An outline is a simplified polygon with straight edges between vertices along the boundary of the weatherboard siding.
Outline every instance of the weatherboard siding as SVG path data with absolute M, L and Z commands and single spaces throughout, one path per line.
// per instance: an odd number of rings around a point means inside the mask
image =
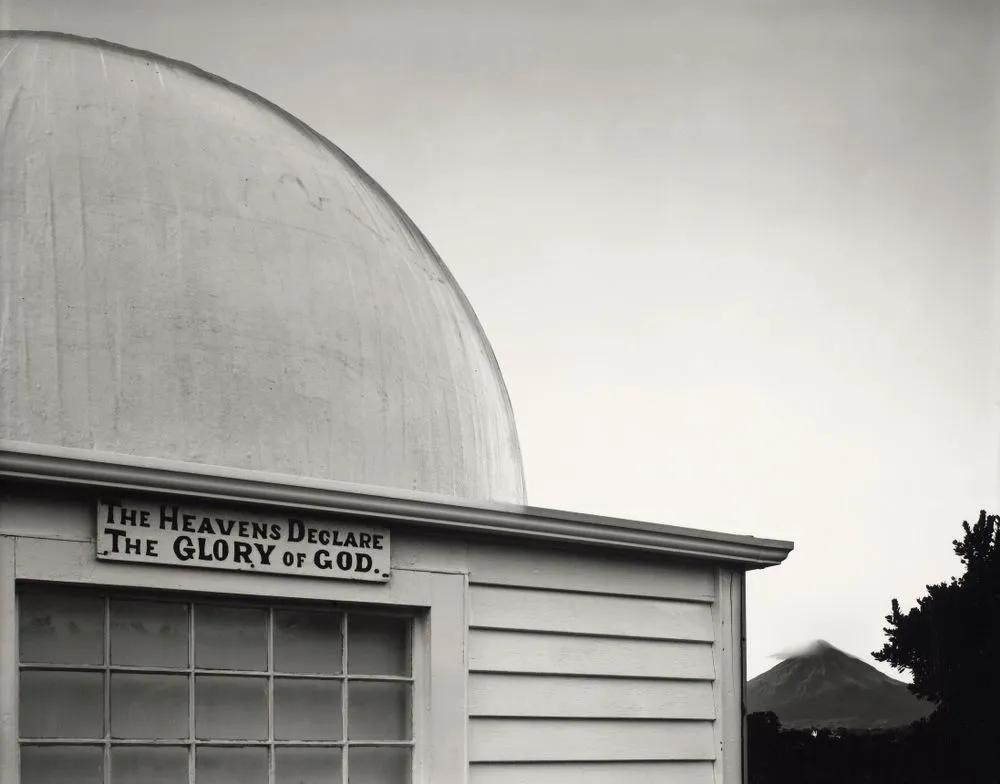
M 469 544 L 469 784 L 597 784 L 651 784 L 665 781 L 689 784 L 738 782 L 739 768 L 721 764 L 719 756 L 728 731 L 719 717 L 731 711 L 720 674 L 732 652 L 717 642 L 728 608 L 730 582 L 720 581 L 720 571 L 711 565 L 667 564 L 617 554 L 589 554 Z
M 452 575 L 446 604 L 466 609 L 465 638 L 444 639 L 431 616 L 431 643 L 462 653 L 469 676 L 449 685 L 468 718 L 463 732 L 461 712 L 443 735 L 467 768 L 469 784 L 660 784 L 739 784 L 742 766 L 742 723 L 739 687 L 742 669 L 739 620 L 740 574 L 708 563 L 666 559 L 632 552 L 509 544 L 420 533 L 402 525 L 392 531 L 393 576 L 389 587 L 197 571 L 183 574 L 192 590 L 214 593 L 320 598 L 348 602 L 431 602 L 437 577 Z M 178 578 L 176 570 L 93 562 L 94 515 L 91 505 L 77 500 L 8 497 L 0 499 L 0 534 L 17 543 L 18 575 L 61 582 L 93 581 L 152 589 L 163 588 Z M 435 737 L 427 741 L 435 750 L 442 741 Z
M 631 639 L 624 645 L 619 638 L 475 629 L 470 638 L 470 668 L 473 672 L 492 673 L 559 673 L 565 675 L 639 678 L 692 679 L 711 682 L 715 675 L 710 643 Z
M 470 784 L 701 784 L 713 781 L 712 762 L 680 762 L 645 761 L 637 762 L 541 763 L 497 764 L 474 764 L 470 766 Z

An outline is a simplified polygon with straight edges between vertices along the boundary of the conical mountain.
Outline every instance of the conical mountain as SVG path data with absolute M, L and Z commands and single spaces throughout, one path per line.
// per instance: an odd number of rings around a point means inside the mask
M 838 649 L 825 641 L 816 641 L 800 652 L 787 658 L 773 668 L 749 681 L 747 691 L 748 713 L 771 711 L 775 713 L 785 728 L 839 728 L 860 730 L 893 728 L 907 725 L 930 714 L 935 706 L 914 696 L 905 684 L 885 675 L 870 665 Z

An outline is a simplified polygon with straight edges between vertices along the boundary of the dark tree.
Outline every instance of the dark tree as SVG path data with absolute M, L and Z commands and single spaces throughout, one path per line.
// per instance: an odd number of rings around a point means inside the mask
M 988 515 L 983 511 L 974 525 L 963 522 L 964 538 L 952 543 L 965 568 L 965 574 L 948 582 L 927 586 L 927 593 L 906 613 L 901 612 L 898 600 L 892 599 L 892 613 L 886 617 L 888 642 L 873 655 L 876 660 L 890 664 L 899 671 L 909 670 L 913 676 L 912 692 L 939 704 L 930 722 L 970 749 L 983 741 L 996 726 L 997 710 L 1000 705 L 1000 525 L 1000 516 Z

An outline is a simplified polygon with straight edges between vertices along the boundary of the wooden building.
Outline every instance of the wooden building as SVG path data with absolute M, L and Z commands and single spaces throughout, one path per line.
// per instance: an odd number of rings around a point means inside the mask
M 528 507 L 516 431 L 497 362 L 470 306 L 423 236 L 370 178 L 325 139 L 261 98 L 183 63 L 111 44 L 52 34 L 0 33 L 0 233 L 1 338 L 0 343 L 0 782 L 16 784 L 464 784 L 735 784 L 743 779 L 745 574 L 783 561 L 789 543 Z

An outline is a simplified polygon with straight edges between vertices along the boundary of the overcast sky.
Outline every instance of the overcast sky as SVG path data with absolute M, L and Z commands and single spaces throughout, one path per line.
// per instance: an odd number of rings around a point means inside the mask
M 1000 36 L 991 0 L 503 0 L 270 0 L 0 0 L 0 26 L 64 31 L 105 38 L 194 63 L 266 96 L 332 139 L 380 182 L 429 237 L 466 291 L 491 340 L 511 394 L 521 438 L 530 504 L 792 540 L 797 548 L 785 565 L 749 577 L 749 675 L 772 666 L 770 656 L 819 636 L 863 658 L 883 643 L 883 618 L 894 595 L 908 607 L 929 583 L 959 572 L 949 544 L 980 508 L 1000 509 L 996 255 L 997 69 L 991 46 Z

